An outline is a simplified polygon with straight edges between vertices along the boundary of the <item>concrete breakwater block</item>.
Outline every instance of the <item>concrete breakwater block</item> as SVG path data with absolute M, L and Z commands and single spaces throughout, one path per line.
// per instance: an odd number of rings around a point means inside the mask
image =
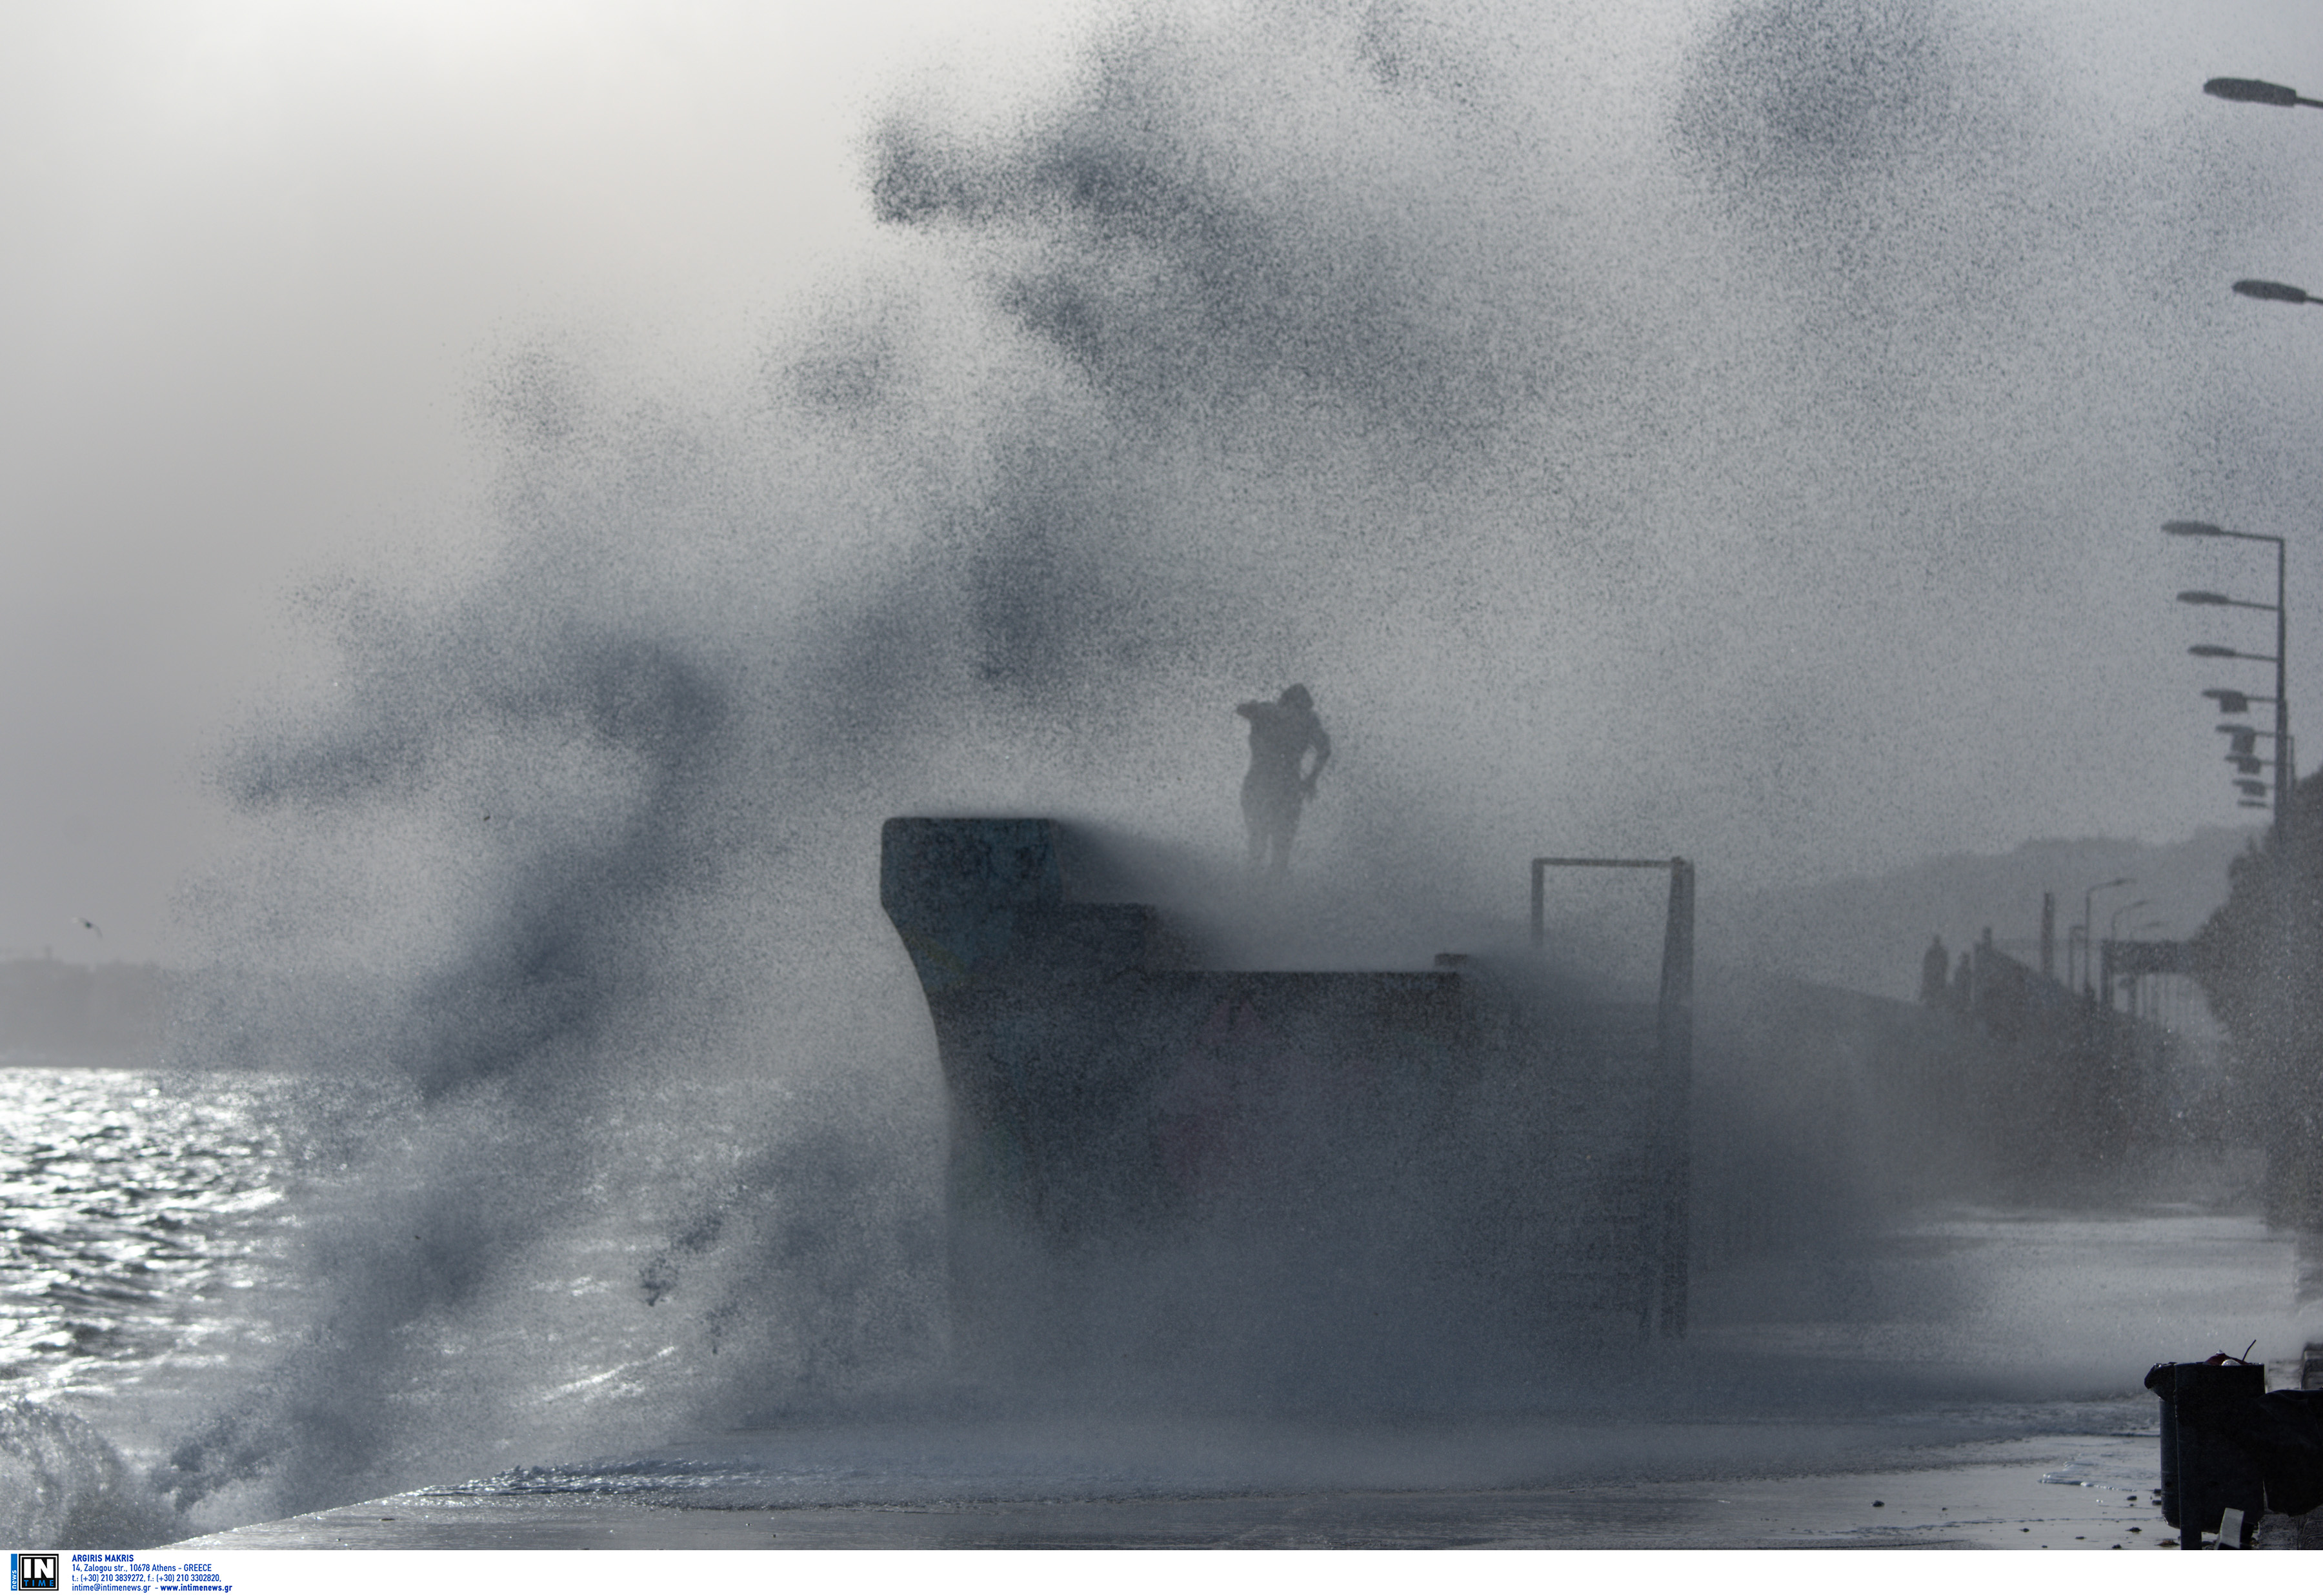
M 1653 1004 L 1578 1004 L 1520 959 L 1411 970 L 1206 969 L 1196 942 L 1153 905 L 1079 900 L 1064 828 L 1051 820 L 903 818 L 883 830 L 882 903 L 914 960 L 933 1022 L 950 1103 L 950 1248 L 957 1339 L 963 1357 L 995 1371 L 1099 1368 L 1112 1382 L 1199 1370 L 1207 1390 L 1363 1385 L 1413 1394 L 1474 1380 L 1523 1380 L 1553 1323 L 1625 1338 L 1650 1322 L 1667 1269 L 1657 1228 Z

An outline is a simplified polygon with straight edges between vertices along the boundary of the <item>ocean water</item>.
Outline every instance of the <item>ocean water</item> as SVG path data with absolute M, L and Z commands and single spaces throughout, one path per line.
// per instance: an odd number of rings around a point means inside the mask
M 187 1083 L 136 1069 L 15 1067 L 0 1070 L 0 1519 L 21 1538 L 60 1537 L 97 1497 L 142 1496 L 133 1481 L 150 1469 L 171 1417 L 198 1392 L 262 1354 L 272 1335 L 264 1303 L 285 1288 L 295 1217 L 287 1197 L 299 1158 L 286 1137 L 294 1080 L 260 1074 Z M 164 1521 L 131 1509 L 81 1527 L 117 1531 Z
M 1702 1276 L 1696 1331 L 1683 1346 L 1643 1346 L 1616 1369 L 1577 1365 L 1570 1399 L 1525 1411 L 1383 1419 L 1354 1414 L 1109 1413 L 982 1401 L 923 1366 L 917 1383 L 819 1407 L 784 1406 L 778 1380 L 754 1404 L 719 1377 L 720 1344 L 661 1310 L 684 1280 L 686 1258 L 654 1249 L 655 1225 L 620 1200 L 583 1214 L 534 1252 L 526 1290 L 483 1311 L 399 1318 L 400 1350 L 360 1400 L 407 1419 L 390 1447 L 332 1434 L 319 1398 L 286 1410 L 252 1399 L 317 1357 L 351 1366 L 314 1309 L 352 1198 L 375 1222 L 381 1187 L 368 1178 L 399 1112 L 390 1095 L 353 1114 L 346 1090 L 282 1074 L 21 1069 L 0 1071 L 7 1249 L 0 1262 L 0 1515 L 17 1539 L 86 1544 L 149 1542 L 275 1516 L 282 1426 L 362 1454 L 364 1472 L 342 1473 L 336 1500 L 427 1485 L 603 1506 L 796 1507 L 1411 1490 L 1497 1491 L 1555 1482 L 1811 1474 L 1908 1458 L 1930 1446 L 2032 1435 L 2121 1435 L 2152 1419 L 2135 1382 L 2145 1363 L 2260 1337 L 2263 1357 L 2296 1353 L 2294 1242 L 2246 1215 L 2164 1205 L 2115 1215 L 1950 1209 L 1914 1215 L 1867 1249 L 1795 1255 Z M 235 1414 L 256 1414 L 243 1480 L 188 1458 Z M 684 1095 L 701 1113 L 739 1124 L 747 1090 L 715 1108 L 696 1082 Z
M 21 1068 L 0 1069 L 0 1527 L 23 1543 L 142 1543 L 663 1434 L 674 1426 L 714 1428 L 749 1411 L 721 1360 L 772 1396 L 799 1385 L 800 1362 L 770 1347 L 767 1326 L 739 1323 L 747 1284 L 715 1278 L 717 1243 L 750 1242 L 750 1160 L 784 1139 L 755 1131 L 778 1090 L 694 1079 L 592 1097 L 608 1157 L 573 1156 L 573 1178 L 552 1189 L 553 1218 L 527 1212 L 525 1244 L 492 1249 L 492 1277 L 429 1244 L 510 1215 L 431 1209 L 447 1186 L 454 1204 L 493 1199 L 430 1167 L 427 1121 L 408 1088 L 282 1072 Z M 844 1304 L 845 1284 L 829 1282 L 815 1299 Z M 813 1169 L 801 1167 L 788 1196 L 813 1189 Z M 708 1192 L 719 1199 L 707 1217 L 686 1206 Z M 884 1345 L 875 1328 L 858 1338 L 868 1357 Z M 644 1123 L 686 1132 L 656 1142 Z M 750 1280 L 781 1280 L 778 1264 L 765 1264 Z
M 128 1409 L 142 1390 L 231 1362 L 267 1340 L 266 1316 L 258 1305 L 283 1285 L 295 1219 L 286 1197 L 301 1158 L 289 1143 L 288 1104 L 298 1083 L 264 1074 L 176 1083 L 156 1072 L 124 1069 L 0 1069 L 0 1205 L 5 1205 L 6 1252 L 0 1253 L 0 1396 L 50 1400 L 96 1417 Z

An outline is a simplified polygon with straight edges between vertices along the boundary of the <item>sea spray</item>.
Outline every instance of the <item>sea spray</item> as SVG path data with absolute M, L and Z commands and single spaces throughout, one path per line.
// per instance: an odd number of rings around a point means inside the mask
M 1280 614 L 1257 568 L 1207 565 L 1198 550 L 1244 533 L 1177 520 L 1170 489 L 1195 456 L 1137 427 L 1124 432 L 1005 293 L 970 342 L 1013 381 L 938 423 L 974 442 L 962 470 L 930 472 L 893 418 L 951 381 L 898 361 L 832 365 L 877 328 L 770 357 L 759 399 L 635 392 L 552 346 L 514 351 L 482 392 L 507 465 L 493 502 L 507 547 L 492 573 L 452 595 L 326 590 L 309 606 L 338 635 L 337 680 L 306 708 L 255 719 L 223 773 L 249 824 L 246 849 L 189 899 L 216 955 L 181 1056 L 195 1066 L 271 1062 L 358 1084 L 374 1098 L 347 1169 L 314 1193 L 306 1298 L 287 1307 L 284 1360 L 173 1445 L 160 1479 L 189 1511 L 287 1511 L 610 1436 L 838 1399 L 924 1376 L 942 1344 L 933 1291 L 934 1083 L 906 975 L 868 892 L 878 818 L 924 801 L 987 804 L 1042 788 L 1180 834 L 1207 783 L 1198 758 L 1162 777 L 1092 762 L 1094 749 L 1185 747 L 1192 716 L 1245 693 L 1237 665 Z M 1427 404 L 1355 369 L 1371 337 L 1356 327 L 1325 362 L 1284 368 L 1428 434 Z M 1361 296 L 1375 332 L 1396 321 L 1400 366 L 1437 337 L 1396 305 L 1401 266 Z M 1302 292 L 1287 301 L 1319 328 L 1333 312 Z M 1466 362 L 1450 351 L 1424 357 L 1463 384 Z
M 167 1505 L 152 1493 L 114 1448 L 88 1422 L 51 1405 L 19 1398 L 0 1400 L 0 1534 L 14 1547 L 40 1547 L 149 1545 L 170 1537 L 175 1523 Z
M 490 568 L 451 592 L 322 590 L 310 609 L 339 642 L 335 681 L 250 724 L 223 772 L 247 828 L 242 848 L 188 899 L 212 957 L 179 1050 L 188 1069 L 278 1064 L 343 1089 L 314 1108 L 346 1156 L 310 1183 L 302 1277 L 282 1301 L 282 1353 L 175 1441 L 159 1481 L 202 1522 L 259 1517 L 743 1418 L 904 1399 L 941 1385 L 941 1099 L 923 1013 L 875 900 L 877 823 L 890 813 L 1089 814 L 1214 864 L 1235 847 L 1234 702 L 1308 681 L 1340 750 L 1303 834 L 1290 931 L 1244 937 L 1247 962 L 1377 956 L 1457 904 L 1517 903 L 1522 858 L 1548 845 L 1694 854 L 1708 882 L 1827 860 L 1833 834 L 1889 831 L 1889 786 L 1857 781 L 1863 734 L 1813 735 L 1804 711 L 1843 687 L 1857 727 L 1988 713 L 1938 671 L 1970 597 L 2009 609 L 2044 587 L 2034 554 L 1971 575 L 1951 614 L 1884 580 L 1827 628 L 1830 571 L 1894 553 L 1941 564 L 1965 537 L 1945 498 L 2026 467 L 2007 417 L 2052 414 L 2037 383 L 1954 455 L 1916 446 L 1902 480 L 1876 463 L 1924 430 L 1916 406 L 1830 407 L 1857 353 L 1788 298 L 1794 276 L 1863 287 L 1860 271 L 1732 227 L 1718 163 L 1666 166 L 1722 89 L 1863 78 L 1844 29 L 1768 55 L 1749 28 L 1680 64 L 1693 87 L 1670 126 L 1648 96 L 1597 129 L 1566 106 L 1611 108 L 1550 25 L 1502 33 L 1492 8 L 1254 5 L 1197 23 L 1146 12 L 1106 34 L 1066 96 L 995 135 L 898 112 L 868 134 L 866 201 L 891 225 L 890 284 L 836 298 L 823 326 L 677 384 L 635 378 L 616 357 L 551 336 L 499 354 L 477 416 L 500 458 Z M 1923 160 L 1907 183 L 1841 162 L 1832 191 L 1901 253 L 2023 174 L 1976 175 L 1926 224 Z M 1969 395 L 2016 326 L 1915 319 L 1911 383 Z M 2140 333 L 2114 323 L 2080 351 L 2098 371 L 2135 371 Z M 1974 65 L 1993 41 L 1931 22 L 1932 57 Z M 1977 798 L 1974 766 L 1936 770 L 1922 809 Z M 1791 448 L 1797 417 L 1832 408 L 1845 425 Z

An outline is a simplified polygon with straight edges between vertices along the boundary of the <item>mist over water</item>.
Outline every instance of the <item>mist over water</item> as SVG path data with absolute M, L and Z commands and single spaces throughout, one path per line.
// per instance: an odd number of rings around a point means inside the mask
M 2143 293 L 2134 250 L 2088 251 L 2141 192 L 2164 211 L 2211 178 L 2202 154 L 2089 146 L 2034 25 L 1993 9 L 1775 3 L 1697 13 L 1281 4 L 1107 22 L 1062 97 L 980 123 L 898 106 L 866 131 L 864 186 L 893 241 L 794 337 L 738 333 L 730 360 L 672 374 L 647 357 L 551 335 L 492 355 L 474 409 L 499 454 L 491 568 L 436 590 L 318 589 L 308 611 L 339 643 L 333 683 L 242 728 L 219 773 L 244 822 L 234 854 L 185 894 L 207 952 L 178 1061 L 300 1071 L 317 1143 L 299 1284 L 280 1303 L 280 1362 L 201 1395 L 156 1478 L 194 1524 L 237 1522 L 736 1423 L 948 1411 L 941 1085 L 921 995 L 877 902 L 878 824 L 890 814 L 1055 814 L 1116 830 L 1249 967 L 1420 963 L 1522 913 L 1525 858 L 1562 848 L 1694 856 L 1713 885 L 1886 858 L 1899 831 L 1979 800 L 2019 724 L 1960 634 L 2041 628 L 2077 555 L 2002 534 L 2064 503 L 2093 519 L 2168 484 L 2178 437 L 2107 395 L 2185 353 L 2165 333 L 2062 314 L 2092 280 Z M 1250 904 L 1237 878 L 1238 700 L 1306 681 L 1336 747 L 1285 896 Z M 1921 1285 L 1837 1268 L 1765 1285 L 1902 1323 L 1948 1306 L 1885 1298 Z M 1730 1404 L 1803 1400 L 1780 1360 L 1722 1386 Z M 1706 1354 L 1671 1353 L 1661 1402 L 1712 1389 Z M 1379 1381 L 1306 1401 L 1392 1407 Z M 1932 1387 L 1979 1389 L 1957 1360 Z

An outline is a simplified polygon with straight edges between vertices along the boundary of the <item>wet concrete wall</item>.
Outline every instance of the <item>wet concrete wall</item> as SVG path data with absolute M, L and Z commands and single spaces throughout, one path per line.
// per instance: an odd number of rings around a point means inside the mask
M 1520 960 L 1403 971 L 1256 971 L 1201 968 L 1198 951 L 1147 905 L 1075 902 L 1062 827 L 1034 819 L 894 819 L 883 832 L 882 903 L 914 960 L 934 1023 L 950 1103 L 950 1215 L 955 1323 L 964 1358 L 995 1370 L 1094 1370 L 1125 1384 L 1199 1366 L 1207 1390 L 1263 1395 L 1374 1390 L 1421 1400 L 1474 1380 L 1507 1390 L 1539 1374 L 1546 1331 L 1624 1339 L 1652 1324 L 1666 1271 L 1650 1215 L 1656 1011 L 1651 1004 L 1575 1004 Z

